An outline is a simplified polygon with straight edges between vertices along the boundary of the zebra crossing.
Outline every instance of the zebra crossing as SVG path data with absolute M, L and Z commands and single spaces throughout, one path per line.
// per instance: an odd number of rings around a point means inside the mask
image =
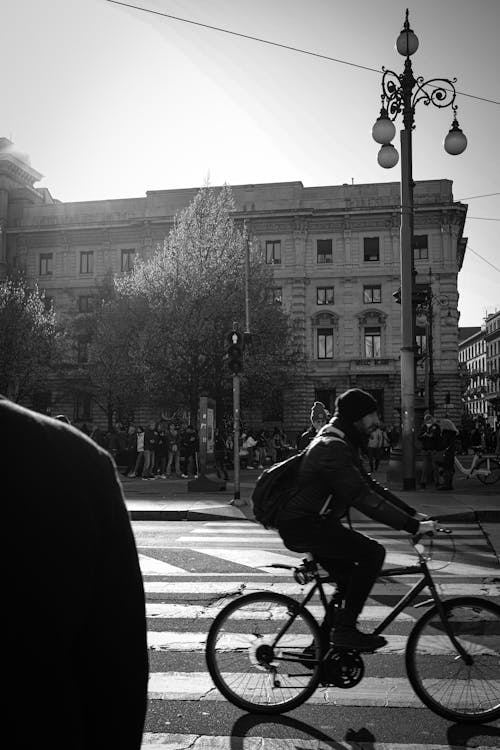
M 242 594 L 257 591 L 274 591 L 299 598 L 306 588 L 296 583 L 288 571 L 266 565 L 300 563 L 302 556 L 286 550 L 277 534 L 247 522 L 226 521 L 193 524 L 188 533 L 181 531 L 168 549 L 138 545 L 146 595 L 146 609 L 151 669 L 148 695 L 155 712 L 169 717 L 170 705 L 209 714 L 224 712 L 228 705 L 213 683 L 205 667 L 204 655 L 206 636 L 212 620 L 228 602 Z M 425 610 L 409 608 L 387 629 L 387 646 L 365 660 L 374 667 L 356 687 L 348 690 L 321 686 L 306 704 L 322 713 L 333 707 L 385 707 L 429 713 L 412 691 L 404 670 L 404 651 L 408 634 L 412 626 Z M 453 561 L 446 543 L 437 545 L 433 574 L 442 596 L 473 595 L 500 601 L 500 567 L 476 525 L 458 524 L 452 527 L 456 548 Z M 297 748 L 296 740 L 286 735 L 286 740 L 271 738 L 248 737 L 236 746 L 230 734 L 203 734 L 197 731 L 198 719 L 189 728 L 190 734 L 152 730 L 147 719 L 142 750 L 166 748 L 253 748 Z M 388 614 L 396 596 L 403 596 L 416 580 L 410 575 L 395 580 L 379 579 L 360 618 L 363 629 L 370 629 Z M 370 521 L 356 525 L 363 532 L 377 537 L 387 548 L 386 565 L 409 565 L 415 561 L 405 534 Z M 369 747 L 406 750 L 429 748 L 429 744 L 377 743 Z M 299 747 L 320 749 L 319 742 L 301 735 Z M 317 619 L 322 619 L 322 607 L 315 599 L 308 608 Z M 228 642 L 239 637 L 236 632 L 228 634 Z M 333 593 L 333 587 L 326 584 L 326 593 Z M 497 637 L 491 645 L 494 650 L 498 645 Z M 429 598 L 426 592 L 419 599 Z

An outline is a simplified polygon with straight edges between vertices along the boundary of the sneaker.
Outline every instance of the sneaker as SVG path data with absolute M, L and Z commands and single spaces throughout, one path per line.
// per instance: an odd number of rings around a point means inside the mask
M 386 645 L 388 641 L 383 636 L 375 635 L 362 632 L 355 627 L 349 628 L 335 628 L 332 632 L 332 644 L 336 649 L 355 650 L 361 652 L 372 652 Z
M 161 479 L 165 479 L 167 478 L 166 474 L 161 474 L 160 477 Z
M 188 476 L 187 474 L 181 474 L 181 478 L 185 479 L 189 477 Z
M 136 474 L 134 473 L 130 473 L 126 476 L 128 476 L 128 478 L 135 478 L 136 476 Z

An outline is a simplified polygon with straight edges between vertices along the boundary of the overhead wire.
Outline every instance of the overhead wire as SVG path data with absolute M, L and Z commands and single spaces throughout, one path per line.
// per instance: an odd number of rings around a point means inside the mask
M 338 58 L 270 40 L 208 24 L 191 20 L 162 12 L 123 2 L 120 0 L 106 0 L 107 2 L 140 11 L 167 18 L 192 25 L 212 30 L 295 52 L 369 71 L 369 72 L 382 73 L 382 69 L 367 66 Z M 460 91 L 456 92 L 462 96 L 472 98 L 489 103 L 500 105 L 499 101 Z M 495 271 L 500 271 L 500 269 L 473 249 L 468 245 L 468 250 L 492 267 Z M 500 193 L 490 193 L 460 199 L 460 201 L 493 196 L 500 195 Z M 468 216 L 467 219 L 494 221 L 500 221 L 500 219 L 485 217 L 474 217 Z
M 371 67 L 312 51 L 243 33 L 177 16 L 159 11 L 123 2 L 120 0 L 106 0 L 107 2 L 147 13 L 212 30 L 238 37 L 299 53 L 369 71 L 377 73 L 383 73 L 382 69 Z M 460 95 L 500 106 L 500 102 L 492 99 L 460 91 L 455 91 Z
M 500 268 L 496 266 L 487 259 L 485 258 L 479 253 L 472 248 L 471 248 L 469 244 L 467 244 L 467 250 L 468 250 L 478 257 L 498 272 L 500 272 Z

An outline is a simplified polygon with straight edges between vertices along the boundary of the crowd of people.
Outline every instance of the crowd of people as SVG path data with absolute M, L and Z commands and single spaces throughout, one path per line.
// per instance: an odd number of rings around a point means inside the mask
M 458 451 L 466 455 L 471 449 L 473 453 L 495 453 L 500 456 L 500 424 L 495 430 L 489 425 L 478 420 L 471 426 L 459 428 L 448 417 L 436 418 L 429 412 L 424 415 L 424 421 L 418 437 L 422 451 L 422 469 L 420 479 L 420 487 L 425 488 L 432 485 L 439 490 L 453 490 L 453 476 L 455 472 L 455 455 Z
M 192 424 L 163 420 L 156 422 L 152 421 L 145 427 L 139 424 L 130 424 L 127 428 L 118 422 L 109 433 L 97 427 L 90 430 L 83 424 L 80 429 L 91 437 L 96 443 L 110 452 L 124 476 L 148 480 L 158 478 L 192 478 L 198 475 L 199 436 Z M 438 419 L 426 412 L 421 431 L 417 434 L 418 446 L 422 452 L 422 469 L 419 482 L 422 488 L 433 486 L 440 489 L 451 489 L 455 453 L 481 450 L 487 453 L 500 453 L 500 428 L 494 429 L 478 420 L 473 425 L 458 429 L 449 418 Z M 294 452 L 305 448 L 331 417 L 323 403 L 315 400 L 310 413 L 310 424 L 291 441 L 280 425 L 270 429 L 263 427 L 256 430 L 242 426 L 240 431 L 239 456 L 240 468 L 246 470 L 259 470 L 286 458 Z M 383 459 L 388 459 L 392 448 L 397 444 L 400 436 L 397 428 L 381 422 L 370 434 L 364 450 L 364 457 L 371 472 L 377 472 Z M 214 442 L 215 469 L 219 478 L 228 479 L 228 470 L 234 469 L 234 446 L 232 429 L 219 427 L 215 429 Z

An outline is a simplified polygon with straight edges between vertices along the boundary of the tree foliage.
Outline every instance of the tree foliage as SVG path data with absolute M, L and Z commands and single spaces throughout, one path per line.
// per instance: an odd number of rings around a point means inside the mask
M 44 294 L 36 286 L 30 287 L 23 277 L 5 279 L 0 282 L 0 391 L 14 401 L 21 401 L 33 395 L 47 381 L 55 355 L 62 340 L 62 335 L 56 323 L 56 317 L 52 306 L 47 306 Z
M 201 393 L 212 395 L 221 404 L 231 392 L 231 378 L 223 360 L 228 335 L 236 321 L 243 331 L 245 316 L 245 283 L 244 264 L 246 239 L 233 219 L 234 204 L 231 190 L 228 186 L 218 189 L 204 186 L 192 202 L 176 219 L 173 229 L 161 248 L 148 260 L 137 263 L 129 277 L 116 281 L 120 297 L 141 302 L 145 312 L 141 337 L 137 341 L 136 359 L 142 366 L 145 392 L 155 403 L 173 408 L 184 404 L 195 415 Z M 279 305 L 268 301 L 272 278 L 258 245 L 251 245 L 249 253 L 249 307 L 251 311 L 252 346 L 245 353 L 245 368 L 242 378 L 242 394 L 259 400 L 274 387 L 286 387 L 300 356 L 294 345 L 290 321 Z
M 143 328 L 141 311 L 133 299 L 117 296 L 112 279 L 106 279 L 97 292 L 94 308 L 91 312 L 78 315 L 73 321 L 72 330 L 73 338 L 88 341 L 88 360 L 80 365 L 77 371 L 72 373 L 71 380 L 75 389 L 90 394 L 94 402 L 105 414 L 110 429 L 116 416 L 123 419 L 131 415 L 142 394 L 142 371 L 136 355 Z

